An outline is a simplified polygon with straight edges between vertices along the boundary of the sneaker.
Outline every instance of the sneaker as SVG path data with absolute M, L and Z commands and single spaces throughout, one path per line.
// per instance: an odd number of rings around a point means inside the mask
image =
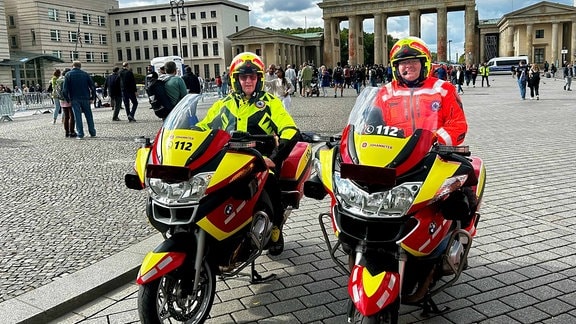
M 539 96 L 538 97 L 537 95 L 536 100 L 539 100 Z
M 335 98 L 338 96 L 335 94 L 334 97 Z
M 75 138 L 78 140 L 83 140 L 84 138 L 79 136 Z
M 275 225 L 274 225 L 271 232 L 270 244 L 268 250 L 270 255 L 275 256 L 276 256 L 282 253 L 284 249 L 284 243 L 283 234 L 280 228 Z
M 121 118 L 120 120 L 117 116 L 116 118 L 113 118 L 112 121 L 121 121 Z

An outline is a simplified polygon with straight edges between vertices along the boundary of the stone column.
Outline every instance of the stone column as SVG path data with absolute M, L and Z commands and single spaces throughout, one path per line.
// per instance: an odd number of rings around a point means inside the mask
M 349 16 L 349 24 L 348 47 L 348 60 L 350 65 L 355 65 L 359 62 L 357 60 L 358 50 L 357 37 L 358 29 L 357 31 L 358 21 L 358 16 Z M 335 67 L 338 61 L 333 63 Z M 341 63 L 346 64 L 346 61 Z
M 410 11 L 409 16 L 409 26 L 410 36 L 413 36 L 420 37 L 420 11 L 414 8 Z
M 357 61 L 360 65 L 365 63 L 364 58 L 364 54 L 365 50 L 363 38 L 363 17 L 359 16 L 357 20 L 356 35 L 357 53 L 356 57 Z M 342 66 L 344 66 L 346 62 L 343 62 Z
M 269 65 L 269 64 L 273 64 L 277 65 L 280 64 L 280 59 L 278 58 L 282 55 L 279 54 L 279 46 L 278 42 L 274 42 L 273 47 L 274 54 L 273 55 L 270 62 L 266 63 Z
M 383 46 L 382 23 L 382 15 L 383 14 L 379 13 L 374 15 L 374 64 L 383 64 Z
M 507 30 L 506 31 L 507 35 L 506 44 L 506 56 L 514 56 L 514 26 L 508 26 Z
M 316 47 L 315 45 L 315 63 L 318 68 L 321 64 L 323 64 L 322 60 L 322 56 L 321 51 L 319 43 Z
M 486 34 L 482 34 L 481 32 L 480 37 L 480 45 L 479 56 L 476 60 L 476 63 L 480 64 L 484 62 L 485 60 L 486 55 L 485 52 L 485 40 Z
M 331 60 L 330 65 L 326 65 L 329 66 L 335 66 L 336 62 L 340 61 L 341 52 L 340 33 L 340 22 L 339 18 L 334 18 L 331 20 L 332 28 L 332 36 L 333 48 L 333 52 L 331 56 Z
M 465 61 L 466 64 L 472 64 L 472 53 L 475 53 L 474 45 L 475 45 L 474 37 L 475 37 L 475 5 L 467 5 L 465 8 L 465 41 L 464 52 L 466 60 Z
M 437 10 L 437 60 L 440 62 L 446 62 L 447 60 L 447 7 L 438 7 Z
M 271 64 L 267 62 L 268 60 L 267 56 L 266 58 L 265 47 L 265 43 L 261 43 L 260 46 L 260 50 L 261 54 L 260 56 L 264 63 L 267 64 Z
M 533 46 L 533 24 L 527 24 L 526 27 L 526 53 L 530 62 L 532 63 L 534 62 L 534 58 L 533 53 L 534 55 Z
M 388 46 L 387 27 L 387 15 L 383 14 L 382 17 L 382 36 L 383 48 L 382 46 L 383 52 L 383 62 L 384 66 L 387 66 L 389 61 L 389 50 Z
M 323 62 L 326 64 L 331 64 L 332 60 L 331 56 L 334 50 L 332 31 L 333 30 L 332 26 L 332 22 L 330 18 L 324 18 L 324 34 L 323 57 Z
M 555 63 L 556 67 L 560 68 L 563 63 L 558 61 L 558 35 L 559 23 L 553 23 L 552 26 L 552 33 L 551 52 L 551 56 L 552 58 L 551 63 Z
M 569 55 L 571 55 L 573 61 L 576 60 L 576 23 L 573 18 L 572 22 L 571 31 L 571 49 Z

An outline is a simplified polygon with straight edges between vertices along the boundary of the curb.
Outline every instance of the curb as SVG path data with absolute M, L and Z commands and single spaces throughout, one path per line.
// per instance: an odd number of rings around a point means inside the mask
M 144 256 L 164 239 L 159 233 L 125 250 L 81 270 L 54 281 L 48 284 L 4 302 L 0 303 L 0 323 L 46 323 L 65 315 L 111 291 L 120 287 L 135 279 Z

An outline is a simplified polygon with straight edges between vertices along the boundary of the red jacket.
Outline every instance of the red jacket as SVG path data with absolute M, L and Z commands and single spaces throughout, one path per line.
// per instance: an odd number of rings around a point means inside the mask
M 464 140 L 467 130 L 467 124 L 460 97 L 457 95 L 455 87 L 450 83 L 433 77 L 428 77 L 420 88 L 411 88 L 400 85 L 396 80 L 382 87 L 374 104 L 382 110 L 384 119 L 386 125 L 393 125 L 404 130 L 406 136 L 411 135 L 414 129 L 423 128 L 435 132 L 439 143 L 447 145 L 460 145 Z

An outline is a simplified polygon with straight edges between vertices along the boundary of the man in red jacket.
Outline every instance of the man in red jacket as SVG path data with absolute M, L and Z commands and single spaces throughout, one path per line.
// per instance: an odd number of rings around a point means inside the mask
M 458 145 L 462 143 L 467 131 L 467 124 L 463 109 L 461 100 L 452 84 L 448 82 L 431 76 L 432 71 L 431 54 L 425 42 L 415 37 L 408 37 L 398 41 L 393 47 L 390 53 L 390 62 L 392 66 L 393 81 L 382 87 L 375 105 L 382 109 L 383 118 L 386 125 L 394 126 L 403 130 L 405 136 L 411 135 L 414 130 L 420 128 L 433 131 L 437 138 L 438 143 L 446 145 Z

